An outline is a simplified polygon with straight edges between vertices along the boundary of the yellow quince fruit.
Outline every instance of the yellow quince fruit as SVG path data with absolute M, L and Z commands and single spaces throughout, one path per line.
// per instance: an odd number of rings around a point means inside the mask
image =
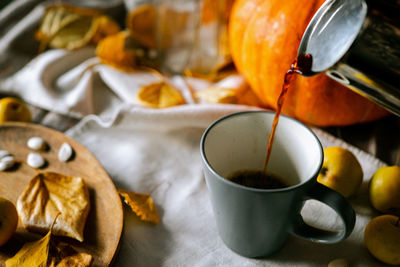
M 25 103 L 18 99 L 13 97 L 8 97 L 0 99 L 0 123 L 6 122 L 9 121 L 15 121 L 30 122 L 31 120 L 31 115 L 30 111 L 26 105 L 25 104 Z
M 400 214 L 400 166 L 386 166 L 384 167 L 380 167 L 374 174 L 370 182 L 369 191 L 370 202 L 374 208 L 381 212 L 386 213 Z
M 345 197 L 349 197 L 355 194 L 361 185 L 363 178 L 363 173 L 362 168 L 359 162 L 355 156 L 352 152 L 344 148 L 340 147 L 329 147 L 324 149 L 324 158 L 323 165 L 317 179 L 317 181 L 334 190 L 340 193 Z

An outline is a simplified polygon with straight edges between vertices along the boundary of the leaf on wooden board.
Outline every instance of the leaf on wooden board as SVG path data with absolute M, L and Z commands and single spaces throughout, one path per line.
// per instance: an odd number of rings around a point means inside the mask
M 37 241 L 31 242 L 24 244 L 22 248 L 11 258 L 6 261 L 6 267 L 34 266 L 44 267 L 48 266 L 49 258 L 49 251 L 52 232 L 53 227 L 56 220 L 59 215 L 59 212 L 53 219 L 53 221 L 48 232 L 44 237 Z
M 90 266 L 94 258 L 90 254 L 76 251 L 73 247 L 66 243 L 62 242 L 53 242 L 50 247 L 50 266 L 61 267 L 83 267 Z
M 17 209 L 21 220 L 27 229 L 31 231 L 44 233 L 49 230 L 52 220 L 56 214 L 61 213 L 61 214 L 54 226 L 53 231 L 54 235 L 70 237 L 82 242 L 84 239 L 83 233 L 90 207 L 89 190 L 81 177 L 68 176 L 53 172 L 43 172 L 34 176 L 27 187 L 17 200 Z
M 43 238 L 37 241 L 27 243 L 18 251 L 16 255 L 6 261 L 6 267 L 32 266 L 43 266 L 43 267 L 47 266 L 48 260 L 49 247 L 50 243 L 51 231 L 49 231 Z
M 62 242 L 57 242 L 52 239 L 52 231 L 55 219 L 48 233 L 42 238 L 36 241 L 27 243 L 11 258 L 6 261 L 6 267 L 13 267 L 30 266 L 34 267 L 38 266 L 41 267 L 87 267 L 91 265 L 93 258 L 90 254 L 76 251 L 73 247 L 66 243 Z

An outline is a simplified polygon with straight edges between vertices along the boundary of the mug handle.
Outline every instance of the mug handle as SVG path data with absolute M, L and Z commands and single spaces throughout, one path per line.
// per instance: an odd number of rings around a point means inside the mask
M 355 213 L 351 205 L 342 195 L 318 182 L 315 183 L 315 184 L 304 197 L 303 201 L 310 199 L 314 199 L 324 203 L 333 208 L 340 217 L 344 225 L 344 229 L 340 231 L 332 231 L 320 229 L 309 225 L 305 223 L 300 213 L 294 219 L 290 232 L 294 235 L 301 238 L 315 242 L 329 244 L 340 242 L 349 236 L 354 228 L 356 217 Z

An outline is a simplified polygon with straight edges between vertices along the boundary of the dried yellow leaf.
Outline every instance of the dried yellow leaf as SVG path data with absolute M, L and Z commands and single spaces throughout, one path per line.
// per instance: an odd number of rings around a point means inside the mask
M 123 31 L 113 35 L 109 36 L 99 42 L 96 51 L 97 55 L 101 61 L 103 63 L 124 71 L 130 72 L 134 71 L 136 66 L 135 61 L 135 55 L 133 50 L 127 49 L 127 43 L 129 43 L 130 33 Z
M 57 215 L 54 217 L 49 230 L 47 234 L 41 239 L 37 241 L 27 243 L 18 251 L 16 255 L 6 261 L 6 267 L 34 266 L 43 267 L 47 267 L 49 260 L 49 252 L 52 230 L 59 214 L 55 214 Z
M 16 255 L 6 261 L 6 267 L 35 266 L 40 266 L 45 267 L 47 266 L 49 249 L 50 243 L 51 231 L 49 231 L 43 238 L 37 241 L 27 243 L 18 251 Z
M 95 45 L 96 44 L 108 36 L 116 34 L 120 31 L 120 27 L 119 26 L 113 19 L 108 16 L 104 15 L 100 16 L 96 17 L 96 31 L 93 37 L 92 36 L 92 41 Z
M 73 255 L 72 255 L 62 259 L 56 266 L 57 267 L 83 267 L 90 266 L 92 262 L 92 257 L 90 254 L 84 253 L 78 253 Z
M 212 82 L 216 82 L 221 80 L 231 75 L 233 75 L 237 73 L 237 71 L 235 67 L 231 58 L 227 56 L 224 60 L 217 64 L 211 69 L 206 72 L 200 68 L 186 69 L 184 72 L 185 76 L 189 77 L 193 77 L 202 79 L 207 80 Z
M 59 214 L 57 214 L 47 234 L 42 239 L 32 242 L 27 243 L 11 258 L 6 261 L 6 267 L 18 267 L 22 266 L 33 267 L 48 267 L 46 266 L 55 267 L 87 267 L 91 265 L 93 257 L 89 254 L 76 251 L 74 248 L 67 244 L 62 242 L 54 242 L 52 239 L 52 234 L 53 228 Z
M 156 48 L 155 37 L 155 26 L 156 10 L 154 6 L 150 4 L 144 4 L 134 9 L 128 14 L 126 22 L 127 27 L 131 33 L 134 38 L 138 40 L 144 45 L 150 48 Z
M 61 213 L 54 227 L 53 231 L 54 235 L 65 236 L 70 237 L 82 242 L 84 238 L 83 233 L 90 207 L 89 190 L 81 177 L 74 177 L 52 172 L 44 172 L 38 174 L 32 179 L 27 187 L 17 200 L 17 209 L 21 220 L 27 229 L 36 232 L 43 232 L 48 231 L 52 221 L 56 214 Z
M 142 87 L 137 96 L 138 100 L 144 105 L 148 107 L 157 108 L 164 108 L 184 104 L 185 101 L 179 90 L 178 90 L 171 85 L 163 81 L 155 83 L 153 83 Z
M 54 48 L 64 48 L 70 50 L 76 49 L 84 46 L 89 43 L 91 39 L 94 35 L 96 31 L 96 25 L 95 20 L 91 17 L 82 17 L 62 28 L 60 28 L 54 36 L 50 39 L 49 45 Z
M 91 265 L 93 258 L 91 254 L 77 251 L 67 243 L 59 242 L 55 244 L 53 250 L 52 248 L 53 253 L 50 253 L 51 259 L 51 264 L 56 267 L 86 267 Z
M 48 46 L 55 48 L 63 48 L 71 50 L 85 46 L 91 41 L 96 42 L 103 36 L 113 34 L 119 31 L 119 27 L 111 18 L 100 15 L 100 11 L 95 9 L 72 7 L 74 6 L 60 5 L 47 8 L 39 29 L 36 34 L 36 38 L 41 42 L 40 50 L 43 51 Z
M 159 217 L 156 208 L 155 204 L 150 195 L 137 193 L 123 190 L 118 190 L 119 194 L 123 197 L 125 203 L 131 208 L 133 212 L 143 220 L 157 224 L 159 223 Z
M 210 87 L 210 88 L 197 92 L 196 95 L 199 98 L 209 103 L 215 103 L 232 104 L 236 104 L 238 101 L 237 94 L 237 90 L 233 89 L 225 88 L 214 87 Z

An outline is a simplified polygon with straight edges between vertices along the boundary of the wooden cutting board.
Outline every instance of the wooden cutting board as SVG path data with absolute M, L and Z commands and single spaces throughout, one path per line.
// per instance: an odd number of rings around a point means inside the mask
M 28 138 L 36 136 L 41 137 L 47 142 L 49 147 L 47 151 L 39 152 L 46 160 L 48 164 L 38 171 L 52 171 L 71 176 L 81 176 L 89 187 L 91 207 L 86 224 L 84 236 L 85 240 L 81 243 L 73 239 L 65 238 L 65 240 L 78 250 L 90 253 L 93 257 L 93 266 L 106 266 L 110 264 L 117 250 L 123 227 L 123 211 L 121 201 L 115 186 L 106 172 L 96 159 L 85 147 L 61 133 L 51 129 L 38 125 L 26 123 L 8 123 L 0 125 L 0 150 L 5 149 L 21 162 L 26 162 L 26 158 L 29 152 L 34 152 L 26 146 Z M 0 172 L 0 196 L 9 199 L 15 204 L 19 196 L 24 190 L 31 179 L 37 172 L 26 164 L 22 163 L 8 171 Z M 19 220 L 17 231 L 9 241 L 0 248 L 0 266 L 5 266 L 5 260 L 15 254 L 25 241 L 35 240 L 38 236 L 27 232 Z M 63 142 L 69 143 L 75 152 L 73 158 L 67 162 L 60 162 L 57 156 L 59 148 Z

